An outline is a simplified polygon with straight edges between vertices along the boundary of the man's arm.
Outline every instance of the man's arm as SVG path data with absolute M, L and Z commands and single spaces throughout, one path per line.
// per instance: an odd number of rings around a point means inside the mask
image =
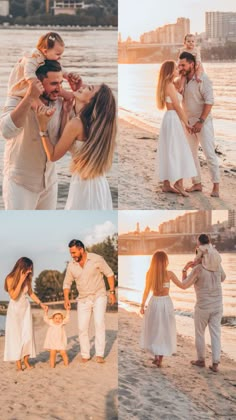
M 100 270 L 107 278 L 109 285 L 110 289 L 109 298 L 110 303 L 112 304 L 116 303 L 116 296 L 114 292 L 115 292 L 115 283 L 114 274 L 112 270 L 108 264 L 106 262 L 103 257 L 100 257 Z
M 68 310 L 72 307 L 71 306 L 69 298 L 69 294 L 72 282 L 73 282 L 74 278 L 74 277 L 70 270 L 69 266 L 68 266 L 63 284 L 64 302 L 64 306 L 66 310 Z

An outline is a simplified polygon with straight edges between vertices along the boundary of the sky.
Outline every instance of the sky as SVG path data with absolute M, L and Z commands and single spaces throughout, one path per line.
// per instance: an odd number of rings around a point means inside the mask
M 200 33 L 205 31 L 205 11 L 236 11 L 236 4 L 235 0 L 177 0 L 170 0 L 166 1 L 154 0 L 119 0 L 119 32 L 121 32 L 123 41 L 130 35 L 133 39 L 139 40 L 139 37 L 142 33 L 147 32 L 169 23 L 175 23 L 178 17 L 185 17 L 190 19 L 190 31 L 194 33 L 196 32 Z
M 159 225 L 161 223 L 175 218 L 186 213 L 186 211 L 182 210 L 153 210 L 149 211 L 141 210 L 136 210 L 128 211 L 124 210 L 119 212 L 119 234 L 126 233 L 130 231 L 134 231 L 136 228 L 136 223 L 139 222 L 140 224 L 140 229 L 144 230 L 147 225 L 153 230 L 157 230 Z M 228 219 L 228 210 L 213 210 L 212 213 L 212 219 L 213 223 L 221 222 Z
M 8 299 L 8 295 L 3 290 L 4 282 L 6 275 L 10 272 L 18 258 L 25 256 L 33 260 L 34 264 L 34 279 L 43 269 L 54 269 L 62 272 L 65 269 L 66 263 L 70 258 L 68 244 L 71 239 L 80 239 L 87 246 L 100 242 L 108 236 L 117 233 L 117 211 L 41 211 L 11 211 L 7 212 L 0 212 L 0 299 Z

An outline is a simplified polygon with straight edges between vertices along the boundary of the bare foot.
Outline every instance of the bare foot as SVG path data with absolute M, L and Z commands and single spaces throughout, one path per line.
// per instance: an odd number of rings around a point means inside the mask
M 185 197 L 189 197 L 189 195 L 179 184 L 175 183 L 174 186 L 174 187 L 181 195 Z
M 214 191 L 214 189 L 210 195 L 212 197 L 217 197 L 218 199 L 219 195 L 219 191 Z
M 217 373 L 219 371 L 218 367 L 218 363 L 213 363 L 210 367 L 209 365 L 209 369 L 215 373 Z
M 194 184 L 190 187 L 185 189 L 187 190 L 186 191 L 191 193 L 192 192 L 197 192 L 201 191 L 200 192 L 202 191 L 202 187 L 201 183 L 197 183 L 199 184 Z
M 202 367 L 202 368 L 205 367 L 205 361 L 199 360 L 195 360 L 197 361 L 191 361 L 191 363 L 193 366 Z
M 178 194 L 180 193 L 175 189 L 175 188 L 171 186 L 165 187 L 163 185 L 162 190 L 162 192 L 166 193 L 167 192 Z

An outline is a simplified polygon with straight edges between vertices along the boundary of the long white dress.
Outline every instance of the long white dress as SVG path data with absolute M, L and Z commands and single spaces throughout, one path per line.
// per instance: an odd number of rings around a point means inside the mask
M 140 348 L 150 351 L 153 355 L 157 355 L 170 356 L 176 352 L 176 327 L 173 303 L 169 296 L 152 296 L 150 300 L 146 311 L 143 319 L 141 335 L 140 342 Z
M 188 179 L 197 176 L 197 171 L 189 144 L 185 134 L 183 126 L 177 113 L 175 110 L 167 110 L 164 115 L 161 125 L 159 138 L 157 158 L 157 174 L 160 181 L 169 180 L 170 182 L 174 182 L 180 179 Z M 167 103 L 172 103 L 171 99 L 168 95 L 165 99 Z M 182 95 L 177 92 L 179 102 L 182 102 Z
M 28 299 L 27 298 L 28 287 L 26 286 L 21 292 L 16 300 L 10 299 L 7 311 L 6 322 L 5 340 L 4 357 L 4 361 L 17 361 L 28 355 L 32 358 L 36 356 L 34 335 L 33 332 L 33 324 L 32 320 L 31 307 Z
M 49 325 L 44 343 L 43 348 L 49 350 L 65 350 L 67 345 L 67 338 L 64 325 L 69 321 L 69 316 L 67 315 L 63 320 L 61 324 L 55 324 L 52 319 L 48 318 L 46 314 L 44 317 L 44 321 Z
M 95 178 L 85 180 L 81 179 L 78 173 L 73 173 L 71 179 L 67 201 L 66 203 L 65 210 L 112 210 L 112 199 L 110 190 L 108 182 L 105 176 L 99 176 Z M 73 157 L 78 151 L 82 146 L 83 142 L 78 140 L 77 140 L 71 148 L 70 150 L 73 160 Z

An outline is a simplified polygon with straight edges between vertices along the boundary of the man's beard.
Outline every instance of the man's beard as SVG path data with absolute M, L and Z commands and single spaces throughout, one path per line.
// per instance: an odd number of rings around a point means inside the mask
M 82 258 L 82 255 L 79 255 L 81 256 L 75 257 L 75 261 L 78 262 L 80 262 Z
M 55 101 L 58 99 L 56 98 L 52 98 L 49 96 L 53 93 L 59 93 L 57 92 L 52 92 L 49 94 L 48 94 L 44 91 L 42 95 L 43 98 L 49 101 Z

